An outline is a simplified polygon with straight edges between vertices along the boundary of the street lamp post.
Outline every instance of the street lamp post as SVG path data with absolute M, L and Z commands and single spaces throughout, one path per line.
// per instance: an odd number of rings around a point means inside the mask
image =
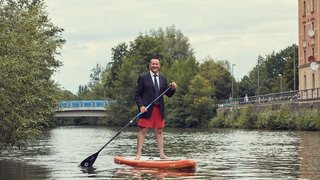
M 234 80 L 233 73 L 233 69 L 235 65 L 236 64 L 232 64 L 232 78 L 231 76 L 232 80 L 232 94 L 231 92 L 232 96 L 231 96 L 233 100 L 234 92 Z
M 282 94 L 282 74 L 278 74 L 278 75 L 280 78 L 280 91 Z
M 257 93 L 258 97 L 260 93 L 259 91 L 260 81 L 259 83 L 260 80 L 260 76 L 259 78 L 260 74 L 260 71 L 259 73 L 260 69 L 260 59 L 258 59 L 258 67 L 257 80 Z
M 293 88 L 295 93 L 296 87 L 296 60 L 295 56 L 296 58 L 295 51 L 295 46 L 293 46 L 294 50 L 293 64 L 294 68 L 293 66 L 294 76 L 294 87 Z

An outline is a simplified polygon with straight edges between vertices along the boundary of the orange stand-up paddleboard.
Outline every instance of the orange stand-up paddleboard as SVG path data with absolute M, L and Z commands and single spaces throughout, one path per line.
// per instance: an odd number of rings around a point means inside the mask
M 164 159 L 154 160 L 156 159 L 141 160 L 127 159 L 120 156 L 115 156 L 114 158 L 114 162 L 119 164 L 123 164 L 135 167 L 148 168 L 168 169 L 175 170 L 190 170 L 195 171 L 196 164 L 194 160 L 192 159 L 182 159 L 178 160 L 168 159 Z

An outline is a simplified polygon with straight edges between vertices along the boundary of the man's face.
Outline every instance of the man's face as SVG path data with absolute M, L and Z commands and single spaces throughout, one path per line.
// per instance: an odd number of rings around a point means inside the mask
M 149 66 L 149 69 L 154 73 L 158 73 L 158 72 L 161 66 L 160 63 L 161 62 L 157 59 L 151 59 Z

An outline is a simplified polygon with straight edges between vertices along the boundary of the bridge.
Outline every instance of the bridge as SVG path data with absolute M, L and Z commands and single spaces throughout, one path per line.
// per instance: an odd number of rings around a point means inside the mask
M 63 117 L 106 117 L 107 115 L 107 111 L 110 110 L 110 105 L 115 101 L 111 100 L 73 100 L 71 101 L 60 101 L 57 109 L 56 109 L 54 117 L 58 117 L 56 118 Z

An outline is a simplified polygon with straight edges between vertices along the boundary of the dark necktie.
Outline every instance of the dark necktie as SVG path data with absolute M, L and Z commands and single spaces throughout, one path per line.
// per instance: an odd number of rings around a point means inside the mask
M 153 75 L 154 77 L 154 83 L 156 91 L 156 97 L 158 97 L 159 93 L 159 88 L 157 80 L 157 77 L 156 79 L 157 75 Z

